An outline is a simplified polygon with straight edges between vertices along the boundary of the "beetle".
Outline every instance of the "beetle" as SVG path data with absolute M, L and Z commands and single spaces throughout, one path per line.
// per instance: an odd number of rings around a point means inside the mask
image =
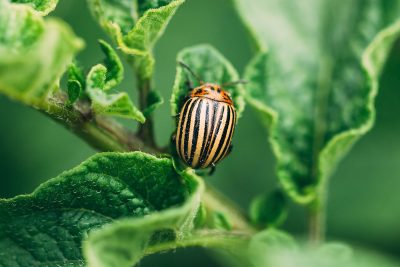
M 235 128 L 237 116 L 233 101 L 229 93 L 223 89 L 221 85 L 214 83 L 204 83 L 198 77 L 185 63 L 179 62 L 180 65 L 191 73 L 199 81 L 200 86 L 193 88 L 187 78 L 187 81 L 190 91 L 181 107 L 177 121 L 177 129 L 175 137 L 175 145 L 177 153 L 181 160 L 187 165 L 195 169 L 203 169 L 211 166 L 213 172 L 215 165 L 226 157 L 231 152 L 232 148 L 231 143 Z M 243 81 L 238 81 L 229 84 L 243 83 Z

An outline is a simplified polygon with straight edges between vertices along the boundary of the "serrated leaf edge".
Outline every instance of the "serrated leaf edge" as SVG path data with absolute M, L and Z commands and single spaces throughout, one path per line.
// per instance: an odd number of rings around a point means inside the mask
M 318 168 L 319 172 L 317 184 L 314 185 L 315 188 L 323 187 L 334 170 L 336 165 L 351 147 L 358 139 L 372 128 L 375 117 L 375 112 L 374 101 L 378 91 L 378 77 L 387 55 L 381 55 L 380 67 L 375 68 L 372 59 L 374 53 L 379 53 L 378 51 L 382 49 L 382 43 L 389 38 L 389 42 L 393 43 L 400 34 L 400 19 L 377 33 L 371 42 L 365 49 L 362 55 L 361 60 L 362 65 L 368 76 L 370 85 L 370 90 L 367 104 L 370 115 L 366 121 L 359 126 L 335 135 L 324 147 L 320 152 L 318 159 L 319 159 Z M 260 111 L 269 121 L 266 125 L 269 132 L 269 141 L 271 145 L 277 161 L 277 175 L 285 191 L 297 202 L 304 205 L 308 204 L 314 200 L 317 194 L 315 190 L 310 190 L 305 194 L 299 194 L 290 177 L 280 172 L 279 163 L 283 155 L 279 144 L 273 139 L 277 122 L 279 119 L 278 113 L 269 106 L 245 93 L 245 100 L 254 108 Z M 259 56 L 268 54 L 268 48 L 261 44 L 257 37 L 253 37 L 259 42 L 259 50 L 255 56 L 251 59 L 245 72 Z M 246 26 L 255 34 L 255 32 L 245 18 L 238 11 L 239 15 Z M 342 152 L 335 154 L 335 149 L 342 145 Z

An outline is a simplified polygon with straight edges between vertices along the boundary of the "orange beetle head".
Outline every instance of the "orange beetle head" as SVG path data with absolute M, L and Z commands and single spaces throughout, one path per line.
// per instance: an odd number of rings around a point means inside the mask
M 222 89 L 220 85 L 211 83 L 206 83 L 204 84 L 199 86 L 193 89 L 190 94 L 190 97 L 202 97 L 211 99 L 216 101 L 228 103 L 228 104 L 233 106 L 233 102 L 229 94 L 229 93 Z

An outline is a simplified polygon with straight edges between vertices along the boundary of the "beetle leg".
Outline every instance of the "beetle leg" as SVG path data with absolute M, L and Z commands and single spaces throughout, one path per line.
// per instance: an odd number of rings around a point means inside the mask
M 225 157 L 229 155 L 232 151 L 233 150 L 233 146 L 231 143 L 225 156 Z
M 178 113 L 175 115 L 170 116 L 175 120 L 177 126 L 179 122 L 180 113 Z
M 210 176 L 214 174 L 212 173 L 214 173 L 216 169 L 216 166 L 213 162 L 211 165 L 211 168 L 208 174 Z

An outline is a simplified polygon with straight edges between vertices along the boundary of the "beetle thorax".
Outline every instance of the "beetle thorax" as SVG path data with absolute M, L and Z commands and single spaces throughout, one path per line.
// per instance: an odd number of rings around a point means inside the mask
M 211 83 L 207 83 L 193 89 L 190 94 L 190 97 L 202 97 L 221 102 L 224 102 L 229 104 L 233 106 L 233 102 L 230 96 L 229 97 L 229 93 L 222 89 L 220 85 Z

